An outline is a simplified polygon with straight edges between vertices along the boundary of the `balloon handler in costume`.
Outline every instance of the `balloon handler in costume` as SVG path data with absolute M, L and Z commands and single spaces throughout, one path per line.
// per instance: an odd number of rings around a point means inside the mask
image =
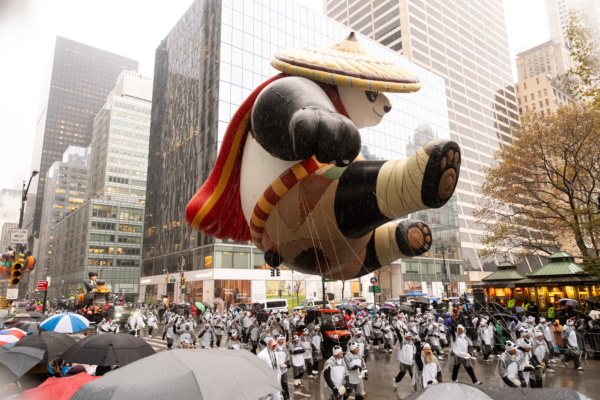
M 426 388 L 431 385 L 435 385 L 442 382 L 442 377 L 441 368 L 438 359 L 433 354 L 431 347 L 429 343 L 423 342 L 415 355 L 413 366 L 413 376 L 412 381 L 415 392 L 416 392 L 423 388 Z
M 332 351 L 333 355 L 325 362 L 323 371 L 320 382 L 321 400 L 343 400 L 347 398 L 346 393 L 350 391 L 349 372 L 344 357 L 344 352 L 340 346 L 334 346 Z
M 426 223 L 409 219 L 397 220 L 420 210 L 442 207 L 453 194 L 459 176 L 461 157 L 459 144 L 447 139 L 436 139 L 426 144 L 407 159 L 384 161 L 364 161 L 360 155 L 361 141 L 359 129 L 378 125 L 393 106 L 383 92 L 406 93 L 418 91 L 421 86 L 418 77 L 409 71 L 369 54 L 352 32 L 346 39 L 329 48 L 289 50 L 276 54 L 270 64 L 282 72 L 257 87 L 235 112 L 226 130 L 216 163 L 207 180 L 187 206 L 186 219 L 189 225 L 206 235 L 243 242 L 250 239 L 265 255 L 265 262 L 273 268 L 283 264 L 301 273 L 318 274 L 326 278 L 347 280 L 365 275 L 397 259 L 418 256 L 432 248 L 432 234 Z

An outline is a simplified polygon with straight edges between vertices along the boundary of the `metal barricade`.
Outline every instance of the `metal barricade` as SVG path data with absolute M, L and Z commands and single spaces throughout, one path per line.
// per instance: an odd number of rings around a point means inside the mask
M 591 359 L 600 360 L 600 332 L 596 332 L 592 333 L 585 333 L 581 339 L 581 343 L 582 343 L 584 347 L 582 351 L 583 355 L 587 359 Z M 578 335 L 578 342 L 580 342 L 580 335 Z

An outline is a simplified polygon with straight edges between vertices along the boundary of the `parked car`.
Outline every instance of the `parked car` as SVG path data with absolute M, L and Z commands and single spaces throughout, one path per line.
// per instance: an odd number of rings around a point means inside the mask
M 326 303 L 324 308 L 323 305 L 323 300 L 307 300 L 302 302 L 301 302 L 299 306 L 295 307 L 293 310 L 294 312 L 298 311 L 301 312 L 307 308 L 308 307 L 316 307 L 328 309 L 333 309 L 331 302 L 326 300 Z

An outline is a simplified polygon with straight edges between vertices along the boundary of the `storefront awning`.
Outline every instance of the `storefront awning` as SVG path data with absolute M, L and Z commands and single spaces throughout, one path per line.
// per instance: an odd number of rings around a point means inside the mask
M 522 286 L 528 287 L 537 286 L 576 286 L 599 285 L 599 279 L 585 274 L 580 275 L 562 276 L 552 276 L 541 278 L 529 278 L 514 282 L 517 287 Z

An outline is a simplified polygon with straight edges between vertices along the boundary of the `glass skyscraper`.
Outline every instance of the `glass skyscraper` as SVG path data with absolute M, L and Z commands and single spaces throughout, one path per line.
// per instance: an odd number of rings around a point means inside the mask
M 323 5 L 325 14 L 402 54 L 415 63 L 444 78 L 451 138 L 461 145 L 464 158 L 461 164 L 461 174 L 457 187 L 459 220 L 463 259 L 471 281 L 480 281 L 479 271 L 492 271 L 499 262 L 490 257 L 484 258 L 479 256 L 483 246 L 480 242 L 485 232 L 473 216 L 476 207 L 484 202 L 479 194 L 480 186 L 485 180 L 485 167 L 490 165 L 495 151 L 512 143 L 511 127 L 518 127 L 520 122 L 513 83 L 511 62 L 502 0 L 324 0 Z M 540 259 L 536 256 L 519 263 L 519 268 L 528 272 L 541 266 Z
M 108 95 L 113 88 L 122 70 L 138 70 L 138 61 L 99 49 L 61 37 L 57 38 L 44 74 L 40 99 L 31 169 L 40 173 L 32 179 L 23 225 L 36 240 L 39 238 L 44 196 L 45 180 L 46 174 L 53 162 L 60 161 L 65 150 L 70 146 L 86 147 L 90 145 L 92 136 L 93 119 L 105 103 Z
M 53 231 L 51 244 L 53 251 L 49 274 L 51 283 L 50 292 L 54 297 L 73 294 L 90 271 L 96 271 L 115 292 L 122 291 L 128 301 L 136 302 L 139 296 L 139 283 L 143 225 L 146 194 L 146 174 L 148 167 L 148 143 L 150 127 L 150 112 L 152 104 L 152 80 L 133 71 L 123 71 L 118 78 L 115 86 L 101 110 L 94 120 L 87 190 L 87 202 L 83 209 L 73 213 L 60 222 Z
M 269 271 L 265 269 L 264 256 L 250 242 L 240 243 L 209 237 L 191 229 L 185 221 L 185 206 L 207 178 L 213 165 L 227 125 L 236 109 L 255 87 L 279 72 L 270 65 L 270 58 L 280 50 L 303 46 L 318 47 L 331 46 L 349 35 L 350 29 L 329 18 L 313 13 L 291 0 L 251 1 L 195 1 L 157 50 L 156 54 L 145 226 L 141 284 L 146 286 L 147 299 L 162 294 L 177 297 L 178 283 L 166 282 L 167 275 L 181 271 L 188 283 L 198 281 L 194 294 L 204 291 L 204 299 L 210 301 L 213 291 L 218 297 L 219 279 L 252 280 L 250 298 L 258 301 L 268 290 Z M 387 94 L 393 106 L 380 125 L 362 130 L 362 155 L 371 160 L 405 158 L 426 142 L 435 138 L 450 138 L 444 79 L 362 35 L 357 39 L 373 54 L 418 74 L 424 87 L 415 94 Z M 409 216 L 427 221 L 434 232 L 434 247 L 423 257 L 385 267 L 378 272 L 385 296 L 397 295 L 402 287 L 402 278 L 410 278 L 411 284 L 407 288 L 417 288 L 439 294 L 442 284 L 441 246 L 450 247 L 453 251 L 446 251 L 448 274 L 455 295 L 464 288 L 456 200 L 455 196 L 443 209 L 422 212 Z M 280 280 L 294 279 L 291 272 L 284 267 Z M 363 293 L 367 293 L 368 277 L 363 277 Z M 326 289 L 339 296 L 339 289 L 332 285 Z M 319 277 L 310 277 L 315 283 L 320 291 Z

